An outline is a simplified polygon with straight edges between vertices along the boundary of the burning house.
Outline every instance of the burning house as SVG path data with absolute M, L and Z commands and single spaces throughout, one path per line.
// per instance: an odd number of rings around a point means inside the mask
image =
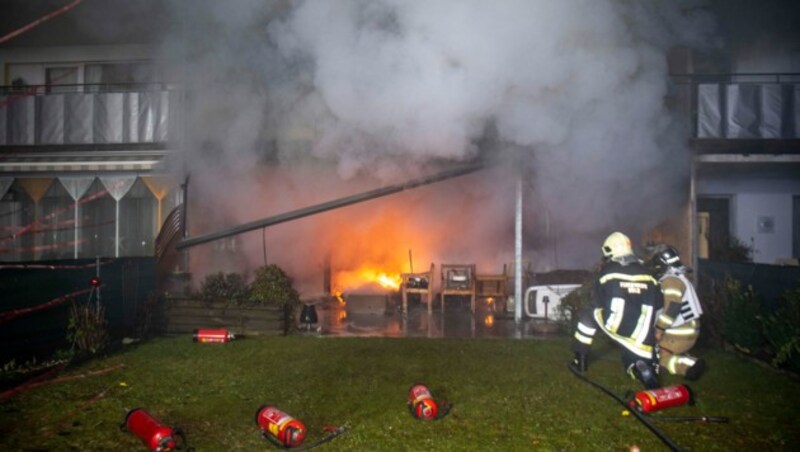
M 708 7 L 680 2 L 526 2 L 500 5 L 453 2 L 224 2 L 88 1 L 0 43 L 0 63 L 4 70 L 0 114 L 0 262 L 103 256 L 157 256 L 168 261 L 162 271 L 189 277 L 196 286 L 205 275 L 219 271 L 247 273 L 263 263 L 277 263 L 291 275 L 304 297 L 332 294 L 398 292 L 421 297 L 429 310 L 437 297 L 467 296 L 473 310 L 480 293 L 521 298 L 523 291 L 508 286 L 521 276 L 509 269 L 487 279 L 506 264 L 528 260 L 536 271 L 589 267 L 597 261 L 599 241 L 612 230 L 624 230 L 640 243 L 650 239 L 673 242 L 687 257 L 710 258 L 723 255 L 733 238 L 750 246 L 756 261 L 798 258 L 799 203 L 797 33 L 781 19 L 768 35 L 755 23 L 744 38 L 723 40 L 731 24 L 741 23 L 741 2 L 711 2 Z M 18 2 L 0 21 L 5 36 L 64 5 L 52 1 Z M 425 179 L 489 160 L 497 165 L 433 182 Z M 410 248 L 419 262 L 434 263 L 438 273 L 415 274 L 406 257 Z M 753 7 L 766 23 L 781 8 Z

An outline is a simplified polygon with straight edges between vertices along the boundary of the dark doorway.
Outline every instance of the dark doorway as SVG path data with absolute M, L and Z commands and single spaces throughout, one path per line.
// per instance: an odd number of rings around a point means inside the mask
M 697 202 L 697 210 L 698 214 L 707 213 L 709 217 L 708 233 L 707 233 L 709 260 L 725 260 L 730 246 L 730 199 L 726 197 L 698 197 Z

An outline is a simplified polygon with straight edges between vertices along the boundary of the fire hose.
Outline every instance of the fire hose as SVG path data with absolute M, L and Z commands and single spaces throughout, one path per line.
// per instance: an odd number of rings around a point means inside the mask
M 59 8 L 45 15 L 22 27 L 1 37 L 0 38 L 0 44 L 12 39 L 24 33 L 46 21 L 56 17 L 68 11 L 78 5 L 83 0 L 75 0 L 70 3 Z
M 667 407 L 676 402 L 676 400 L 668 395 L 669 391 L 674 391 L 681 388 L 689 393 L 688 398 L 689 404 L 693 404 L 689 388 L 682 385 L 673 386 L 668 388 L 663 388 L 656 390 L 650 390 L 635 394 L 629 391 L 624 398 L 621 398 L 600 384 L 591 380 L 587 377 L 579 372 L 571 366 L 568 366 L 573 373 L 580 378 L 601 390 L 622 404 L 626 406 L 626 410 L 622 412 L 624 416 L 632 413 L 658 436 L 663 441 L 666 439 L 660 435 L 664 434 L 652 429 L 656 428 L 648 423 L 644 417 L 654 420 L 668 422 L 721 423 L 729 423 L 729 417 L 709 416 L 666 416 L 662 415 L 652 416 L 647 408 L 640 403 L 644 399 L 652 399 L 647 403 L 654 402 L 658 399 L 653 396 L 660 392 L 669 400 L 662 400 L 662 405 Z M 650 409 L 655 410 L 662 408 L 652 407 Z M 672 447 L 669 443 L 668 446 Z
M 262 436 L 268 440 L 272 444 L 282 449 L 289 449 L 293 451 L 299 451 L 308 450 L 314 448 L 331 441 L 340 435 L 345 432 L 346 426 L 341 426 L 337 427 L 324 427 L 323 430 L 328 432 L 328 434 L 322 438 L 314 442 L 299 446 L 291 447 L 286 446 L 264 432 Z
M 673 451 L 681 451 L 680 447 L 663 432 L 650 422 L 645 415 L 639 412 L 635 409 L 628 410 L 651 431 L 668 447 Z M 630 408 L 629 404 L 610 390 L 602 385 L 590 379 L 568 364 L 569 370 L 575 375 L 582 380 L 597 388 L 611 397 L 627 409 Z

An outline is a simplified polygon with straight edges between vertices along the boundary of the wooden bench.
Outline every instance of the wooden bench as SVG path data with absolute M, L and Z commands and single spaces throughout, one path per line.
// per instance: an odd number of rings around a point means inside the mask
M 159 307 L 160 314 L 155 320 L 155 328 L 163 334 L 188 334 L 199 328 L 225 328 L 236 334 L 253 335 L 275 335 L 286 334 L 288 329 L 284 308 L 280 306 L 236 306 L 221 302 L 215 302 L 211 303 L 200 300 L 181 298 L 171 298 L 163 300 Z

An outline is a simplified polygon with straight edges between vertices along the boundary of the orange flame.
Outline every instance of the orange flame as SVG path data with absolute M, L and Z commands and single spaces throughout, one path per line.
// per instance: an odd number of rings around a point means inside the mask
M 354 271 L 348 271 L 338 272 L 335 279 L 337 288 L 352 289 L 363 289 L 367 286 L 371 286 L 377 289 L 379 287 L 383 289 L 394 290 L 398 290 L 400 286 L 402 279 L 399 273 L 393 273 L 373 268 L 365 267 Z

